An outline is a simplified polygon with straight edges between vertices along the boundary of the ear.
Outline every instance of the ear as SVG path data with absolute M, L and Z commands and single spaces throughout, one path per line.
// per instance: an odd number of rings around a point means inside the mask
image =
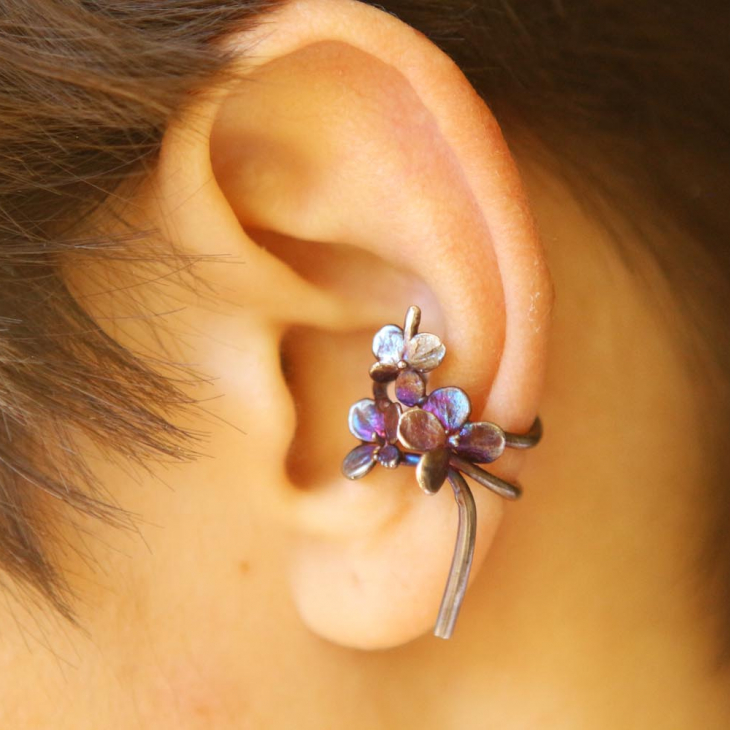
M 432 628 L 449 568 L 457 526 L 456 506 L 447 488 L 430 498 L 419 491 L 412 471 L 375 469 L 364 481 L 348 482 L 340 473 L 341 458 L 356 444 L 346 428 L 349 404 L 369 395 L 372 334 L 384 324 L 400 321 L 409 304 L 423 309 L 423 330 L 439 333 L 449 350 L 437 385 L 458 385 L 471 395 L 474 420 L 493 420 L 514 433 L 528 430 L 537 413 L 544 368 L 551 284 L 513 160 L 493 116 L 453 63 L 425 38 L 386 13 L 351 0 L 297 0 L 271 13 L 259 28 L 227 39 L 227 48 L 240 58 L 236 78 L 199 94 L 166 135 L 150 198 L 149 214 L 182 252 L 211 257 L 198 271 L 217 295 L 210 317 L 226 317 L 243 356 L 220 355 L 211 341 L 197 359 L 219 381 L 226 417 L 249 434 L 234 445 L 251 478 L 239 488 L 251 491 L 262 521 L 291 536 L 288 581 L 302 620 L 319 635 L 344 645 L 374 649 L 402 644 Z M 485 559 L 504 512 L 500 497 L 475 486 L 478 529 L 473 576 Z M 494 472 L 511 481 L 517 476 L 522 455 L 512 453 L 494 464 Z M 281 373 L 279 354 L 282 348 L 287 368 Z

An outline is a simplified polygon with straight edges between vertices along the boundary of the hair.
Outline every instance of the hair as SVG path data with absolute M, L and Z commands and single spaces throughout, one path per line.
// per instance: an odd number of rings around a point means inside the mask
M 126 241 L 79 233 L 79 225 L 123 185 L 144 175 L 154 164 L 167 125 L 183 110 L 189 94 L 226 70 L 230 61 L 216 39 L 257 23 L 282 2 L 270 0 L 112 0 L 6 0 L 0 4 L 0 552 L 0 568 L 7 589 L 20 588 L 47 601 L 73 621 L 68 589 L 53 557 L 59 541 L 56 524 L 74 512 L 124 524 L 125 513 L 107 499 L 77 450 L 80 436 L 100 445 L 112 443 L 124 459 L 188 458 L 188 435 L 172 425 L 170 414 L 187 402 L 173 380 L 162 376 L 157 367 L 117 344 L 90 318 L 68 290 L 59 263 L 69 256 L 124 256 Z M 718 424 L 730 416 L 730 337 L 723 319 L 730 283 L 730 56 L 727 39 L 730 5 L 724 0 L 706 0 L 700 7 L 678 0 L 392 0 L 383 8 L 421 31 L 454 58 L 499 119 L 512 143 L 541 149 L 570 181 L 590 179 L 596 201 L 607 195 L 627 212 L 641 200 L 642 211 L 655 210 L 655 219 L 684 233 L 679 237 L 645 235 L 646 248 L 666 276 L 696 336 L 691 348 L 717 377 L 713 406 Z M 730 487 L 722 477 L 729 459 L 720 443 L 730 429 L 724 428 L 715 446 L 718 482 L 708 486 L 708 520 L 714 520 L 705 542 L 725 610 L 730 606 Z

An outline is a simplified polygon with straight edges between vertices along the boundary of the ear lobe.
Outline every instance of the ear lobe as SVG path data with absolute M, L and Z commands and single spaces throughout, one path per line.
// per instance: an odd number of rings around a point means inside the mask
M 293 530 L 291 583 L 296 603 L 307 626 L 326 638 L 348 646 L 376 649 L 400 644 L 428 631 L 434 620 L 451 559 L 456 531 L 456 508 L 448 489 L 425 498 L 411 472 L 378 470 L 361 483 L 347 483 L 338 471 L 342 458 L 354 444 L 346 429 L 348 404 L 368 395 L 369 340 L 380 325 L 400 319 L 408 304 L 419 304 L 441 327 L 423 326 L 443 336 L 449 350 L 438 385 L 458 385 L 471 395 L 475 420 L 493 420 L 512 432 L 526 431 L 536 416 L 543 374 L 551 291 L 549 277 L 512 160 L 496 123 L 459 71 L 433 44 L 387 14 L 349 0 L 303 0 L 282 6 L 261 29 L 228 42 L 254 47 L 256 56 L 241 65 L 242 83 L 212 92 L 167 135 L 157 177 L 167 230 L 184 251 L 205 255 L 224 253 L 244 266 L 205 265 L 203 277 L 223 285 L 274 343 L 289 326 L 306 326 L 288 350 L 292 371 L 290 401 L 273 392 L 268 405 L 269 432 L 278 419 L 285 431 L 273 452 L 278 459 L 284 440 L 302 457 L 284 479 L 282 461 L 271 466 L 271 478 L 257 488 L 266 513 Z M 502 515 L 501 499 L 475 486 L 479 522 L 474 571 L 483 562 Z M 494 466 L 499 476 L 514 480 L 521 458 L 515 454 Z M 402 283 L 373 297 L 371 282 L 383 274 Z M 293 402 L 300 428 L 290 425 Z M 363 361 L 362 369 L 342 366 Z M 330 277 L 317 276 L 329 265 Z

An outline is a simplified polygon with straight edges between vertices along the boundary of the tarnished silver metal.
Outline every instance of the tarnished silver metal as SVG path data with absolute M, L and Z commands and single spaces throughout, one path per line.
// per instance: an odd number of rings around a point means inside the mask
M 505 433 L 506 439 L 506 445 L 511 448 L 518 449 L 528 449 L 537 445 L 542 437 L 542 423 L 539 417 L 535 419 L 529 432 L 523 435 L 509 433 Z
M 458 456 L 452 456 L 450 460 L 450 465 L 475 481 L 479 484 L 507 499 L 512 500 L 519 499 L 522 493 L 521 486 L 512 484 L 493 475 L 476 465 Z
M 389 469 L 403 465 L 416 467 L 416 481 L 427 495 L 436 494 L 447 479 L 451 485 L 458 508 L 458 525 L 456 545 L 434 632 L 437 637 L 448 639 L 452 635 L 466 590 L 473 557 L 477 518 L 475 502 L 464 475 L 506 499 L 515 500 L 521 496 L 521 488 L 489 473 L 476 464 L 488 464 L 500 457 L 506 448 L 527 449 L 536 446 L 542 437 L 542 423 L 538 417 L 526 434 L 508 433 L 492 422 L 470 422 L 471 406 L 467 393 L 457 387 L 446 387 L 427 393 L 428 373 L 440 365 L 447 350 L 436 335 L 418 332 L 422 314 L 417 306 L 410 306 L 403 327 L 385 325 L 374 337 L 373 352 L 378 361 L 370 368 L 373 398 L 360 400 L 351 407 L 349 418 L 350 431 L 362 442 L 348 454 L 343 463 L 342 472 L 349 479 L 362 479 L 378 464 Z M 395 395 L 395 402 L 390 397 L 391 384 Z
M 450 464 L 450 453 L 444 448 L 440 448 L 429 451 L 422 455 L 416 468 L 416 478 L 419 485 L 425 493 L 430 494 L 436 493 L 447 478 Z
M 458 528 L 455 549 L 447 582 L 442 599 L 434 631 L 436 638 L 448 639 L 452 636 L 467 587 L 474 551 L 476 532 L 476 507 L 473 496 L 466 482 L 460 473 L 453 468 L 448 470 L 448 479 L 452 487 L 459 513 Z

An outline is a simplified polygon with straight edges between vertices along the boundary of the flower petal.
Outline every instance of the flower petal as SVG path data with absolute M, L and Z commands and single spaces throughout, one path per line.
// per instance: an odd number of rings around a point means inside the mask
M 377 403 L 379 409 L 383 415 L 384 427 L 384 437 L 391 444 L 396 442 L 398 438 L 398 427 L 401 414 L 401 408 L 400 404 L 395 403 L 388 401 L 382 401 Z
M 443 427 L 434 415 L 421 409 L 416 408 L 408 411 L 401 416 L 398 431 L 398 436 L 401 443 L 407 448 L 414 451 L 423 452 L 442 447 L 446 441 L 446 435 Z
M 475 463 L 490 463 L 502 455 L 505 449 L 505 433 L 501 427 L 490 422 L 480 422 L 476 423 L 468 423 L 451 439 L 453 447 L 458 454 Z
M 385 430 L 383 413 L 378 409 L 374 400 L 370 399 L 363 399 L 354 404 L 350 409 L 348 422 L 351 433 L 357 438 L 363 441 L 373 443 L 378 443 L 380 438 L 384 438 Z
M 440 338 L 435 335 L 427 333 L 423 333 L 417 335 L 406 343 L 404 358 L 409 365 L 414 369 L 424 372 L 431 371 L 440 365 L 446 353 L 446 348 L 441 342 Z
M 394 380 L 400 371 L 398 367 L 395 365 L 383 363 L 378 361 L 372 365 L 369 371 L 369 374 L 372 380 L 381 383 L 387 383 Z
M 374 444 L 363 444 L 352 450 L 345 458 L 342 465 L 342 472 L 344 476 L 351 480 L 360 479 L 369 473 L 375 465 L 378 450 L 378 446 Z
M 398 376 L 395 383 L 395 391 L 397 399 L 406 406 L 416 406 L 425 395 L 426 388 L 426 384 L 422 375 L 416 371 L 410 369 L 401 372 Z
M 395 325 L 385 325 L 375 336 L 373 342 L 373 353 L 380 362 L 387 365 L 397 365 L 399 361 L 403 359 L 405 344 L 403 330 L 399 327 Z
M 423 406 L 423 409 L 434 414 L 448 433 L 456 432 L 465 424 L 470 414 L 471 406 L 468 397 L 464 391 L 455 387 L 444 387 L 431 393 Z
M 428 452 L 422 456 L 416 468 L 416 477 L 419 484 L 423 491 L 430 495 L 438 492 L 446 479 L 449 466 L 449 451 L 444 448 L 440 448 Z
M 380 464 L 386 468 L 393 469 L 399 466 L 401 454 L 397 447 L 389 443 L 381 448 L 378 454 L 377 459 Z

